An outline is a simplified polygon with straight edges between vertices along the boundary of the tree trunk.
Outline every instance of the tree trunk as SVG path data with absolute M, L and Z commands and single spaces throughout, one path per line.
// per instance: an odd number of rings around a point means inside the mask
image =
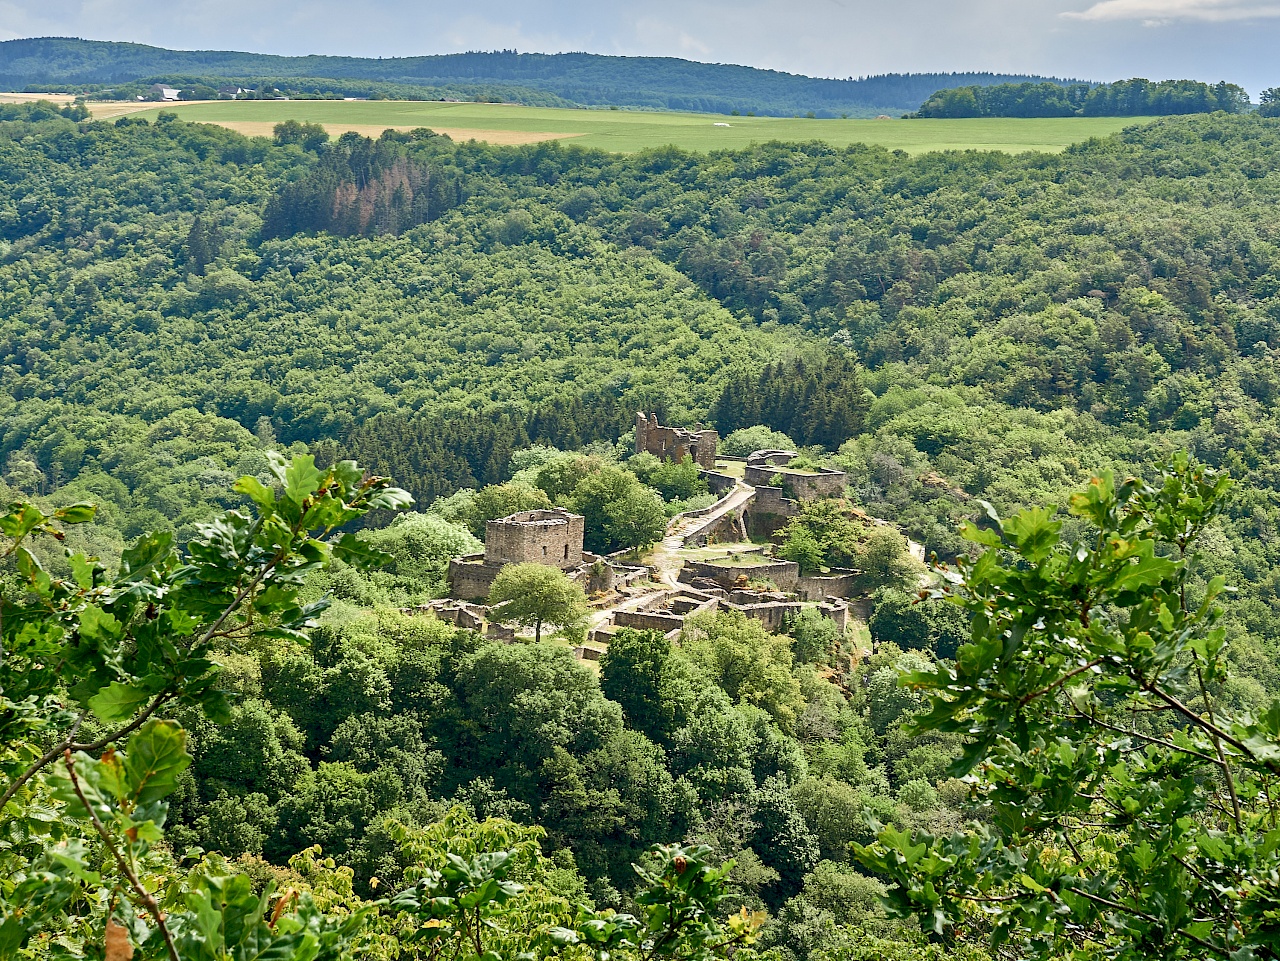
M 541 630 L 542 624 L 542 620 L 540 617 L 536 619 L 535 626 L 535 643 L 540 643 Z

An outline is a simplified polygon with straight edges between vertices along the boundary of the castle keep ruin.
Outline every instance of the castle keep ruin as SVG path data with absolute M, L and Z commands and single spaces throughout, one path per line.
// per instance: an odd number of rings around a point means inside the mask
M 626 566 L 612 559 L 599 557 L 584 550 L 584 517 L 559 508 L 521 512 L 486 523 L 485 551 L 455 558 L 449 563 L 448 576 L 451 597 L 457 600 L 483 600 L 502 569 L 509 564 L 536 563 L 560 569 L 590 592 L 612 590 L 617 583 L 631 583 L 648 573 L 646 568 Z
M 487 521 L 486 528 L 484 560 L 487 565 L 501 565 L 530 562 L 539 563 L 567 570 L 578 567 L 583 563 L 584 517 L 561 509 L 549 509 L 520 512 L 497 520 Z
M 704 430 L 692 431 L 659 425 L 656 414 L 637 411 L 635 453 L 649 453 L 665 461 L 680 462 L 687 456 L 698 466 L 710 471 L 715 471 L 719 434 L 714 430 Z

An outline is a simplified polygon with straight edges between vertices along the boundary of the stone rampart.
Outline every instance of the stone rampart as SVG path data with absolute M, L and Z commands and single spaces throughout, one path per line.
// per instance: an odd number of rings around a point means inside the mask
M 780 489 L 787 499 L 802 501 L 842 495 L 848 480 L 845 472 L 827 468 L 819 468 L 815 470 L 796 470 L 789 467 L 797 455 L 793 451 L 763 450 L 752 453 L 747 459 L 744 478 L 746 483 L 758 489 L 769 488 Z
M 799 502 L 785 498 L 780 488 L 766 487 L 756 487 L 756 495 L 746 509 L 745 521 L 748 534 L 752 539 L 765 540 L 773 537 L 781 528 L 785 527 L 789 519 L 799 514 L 800 507 Z
M 733 588 L 743 576 L 749 581 L 769 581 L 782 591 L 792 592 L 799 577 L 799 565 L 791 561 L 770 559 L 762 563 L 723 564 L 691 561 L 686 564 L 680 575 L 681 579 L 691 580 L 698 578 L 708 579 L 725 588 Z
M 850 571 L 837 573 L 827 576 L 819 576 L 799 577 L 796 583 L 795 592 L 803 601 L 820 601 L 830 597 L 845 599 L 854 596 L 859 591 L 858 574 Z
M 614 614 L 613 623 L 619 627 L 627 627 L 643 630 L 656 630 L 665 634 L 671 631 L 683 629 L 684 617 L 673 613 L 667 613 L 643 611 L 619 611 Z
M 707 484 L 709 489 L 718 496 L 722 496 L 737 486 L 737 479 L 729 475 L 713 470 L 704 469 L 699 470 L 699 475 Z
M 451 560 L 448 569 L 448 577 L 451 597 L 475 601 L 482 601 L 486 599 L 492 585 L 503 565 L 491 565 L 484 563 L 484 554 L 473 554 Z
M 805 605 L 798 601 L 784 601 L 768 600 L 757 603 L 726 603 L 726 608 L 739 611 L 748 617 L 760 621 L 769 633 L 778 633 L 784 630 L 789 619 L 797 615 L 804 609 Z M 835 604 L 819 603 L 815 609 L 832 621 L 842 632 L 847 629 L 850 618 L 849 606 L 841 603 Z
M 828 469 L 813 471 L 796 471 L 783 467 L 775 467 L 764 465 L 749 465 L 745 470 L 745 482 L 758 489 L 779 489 L 787 499 L 802 501 L 814 500 L 843 494 L 847 481 L 847 476 L 844 472 Z

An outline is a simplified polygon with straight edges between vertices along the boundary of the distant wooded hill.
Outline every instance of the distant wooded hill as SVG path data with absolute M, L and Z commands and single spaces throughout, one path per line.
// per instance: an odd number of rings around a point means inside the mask
M 1109 84 L 1084 84 L 1028 83 L 957 87 L 936 91 L 913 116 L 921 118 L 1120 116 L 1162 116 L 1215 112 L 1242 113 L 1250 108 L 1249 94 L 1238 85 L 1221 82 L 1213 85 L 1191 80 L 1171 80 L 1155 82 L 1137 78 Z
M 1068 82 L 1051 78 L 985 73 L 890 74 L 854 80 L 821 79 L 743 66 L 701 63 L 673 58 L 619 57 L 583 53 L 535 54 L 506 51 L 381 59 L 321 56 L 291 57 L 224 51 L 177 51 L 137 44 L 58 38 L 0 41 L 0 88 L 16 90 L 50 84 L 122 84 L 142 78 L 169 75 L 234 78 L 259 77 L 350 78 L 437 87 L 461 84 L 508 85 L 512 101 L 524 102 L 530 89 L 547 92 L 581 105 L 631 107 L 786 116 L 813 113 L 816 117 L 859 116 L 914 110 L 939 88 L 1022 82 Z

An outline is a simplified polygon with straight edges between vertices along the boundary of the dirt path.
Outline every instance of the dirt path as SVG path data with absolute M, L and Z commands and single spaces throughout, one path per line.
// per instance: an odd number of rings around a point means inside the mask
M 677 576 L 684 562 L 679 553 L 691 537 L 720 521 L 726 514 L 746 504 L 755 494 L 755 489 L 740 482 L 737 486 L 718 501 L 709 513 L 696 515 L 679 515 L 670 522 L 664 537 L 652 550 L 646 559 L 654 580 L 672 587 L 678 586 Z

